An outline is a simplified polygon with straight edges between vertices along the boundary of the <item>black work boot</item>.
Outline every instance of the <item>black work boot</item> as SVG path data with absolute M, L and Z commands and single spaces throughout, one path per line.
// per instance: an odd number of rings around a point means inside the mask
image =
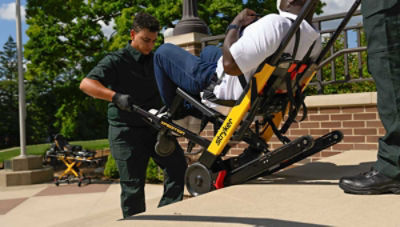
M 372 168 L 371 170 L 365 173 L 354 176 L 340 178 L 339 187 L 344 190 L 345 193 L 358 194 L 384 194 L 389 193 L 400 194 L 400 180 L 390 178 L 384 175 L 378 171 Z

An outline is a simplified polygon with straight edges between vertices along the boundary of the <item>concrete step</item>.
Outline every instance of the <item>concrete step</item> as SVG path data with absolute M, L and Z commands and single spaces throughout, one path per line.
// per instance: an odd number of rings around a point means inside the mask
M 53 177 L 53 170 L 50 166 L 45 168 L 29 170 L 24 170 L 16 171 L 8 169 L 0 170 L 0 187 L 5 187 L 21 185 L 26 185 L 42 183 L 52 181 Z
M 9 160 L 5 160 L 5 161 L 4 165 L 5 169 L 10 169 L 14 171 L 33 170 L 42 168 L 42 157 L 37 155 L 30 155 L 26 156 L 18 156 L 13 158 Z

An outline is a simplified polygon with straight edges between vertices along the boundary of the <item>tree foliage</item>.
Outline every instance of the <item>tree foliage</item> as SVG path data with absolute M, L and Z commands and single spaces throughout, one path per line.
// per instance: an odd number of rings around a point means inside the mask
M 106 129 L 106 102 L 95 100 L 83 94 L 78 88 L 81 80 L 107 52 L 124 47 L 129 39 L 129 31 L 135 14 L 140 11 L 152 14 L 159 20 L 163 29 L 170 27 L 182 17 L 182 0 L 160 0 L 156 1 L 142 0 L 67 0 L 39 0 L 37 1 L 28 1 L 26 8 L 29 40 L 25 46 L 25 56 L 28 61 L 27 67 L 26 78 L 31 87 L 30 97 L 33 104 L 29 110 L 34 116 L 29 123 L 35 125 L 34 140 L 45 137 L 49 134 L 59 132 L 72 139 L 84 139 L 105 137 Z M 224 32 L 226 26 L 236 14 L 246 7 L 258 9 L 263 9 L 259 13 L 273 12 L 275 7 L 275 1 L 249 1 L 245 4 L 240 0 L 224 0 L 210 1 L 198 2 L 198 15 L 209 25 L 211 34 L 219 34 Z M 115 32 L 109 37 L 104 34 L 101 29 L 101 24 L 108 25 L 114 23 Z M 158 44 L 162 43 L 161 35 Z
M 0 117 L 1 121 L 0 126 L 0 147 L 10 146 L 16 144 L 19 139 L 18 104 L 18 84 L 17 80 L 18 76 L 18 68 L 17 61 L 16 44 L 10 35 L 3 47 L 3 51 L 0 51 Z
M 106 137 L 106 125 L 98 122 L 106 122 L 105 113 L 106 103 L 92 100 L 81 92 L 78 87 L 81 80 L 89 71 L 106 53 L 110 44 L 101 30 L 101 25 L 97 22 L 102 20 L 106 22 L 111 20 L 112 16 L 117 14 L 113 9 L 119 7 L 104 1 L 104 8 L 100 7 L 90 1 L 86 5 L 83 1 L 75 0 L 63 1 L 53 0 L 51 1 L 29 1 L 27 7 L 27 22 L 29 26 L 27 33 L 30 39 L 25 46 L 25 57 L 29 60 L 26 77 L 30 84 L 34 84 L 35 93 L 42 94 L 35 97 L 38 116 L 35 120 L 47 124 L 40 126 L 47 129 L 47 135 L 59 132 L 70 138 L 78 139 L 88 139 Z M 38 113 L 46 113 L 41 115 Z

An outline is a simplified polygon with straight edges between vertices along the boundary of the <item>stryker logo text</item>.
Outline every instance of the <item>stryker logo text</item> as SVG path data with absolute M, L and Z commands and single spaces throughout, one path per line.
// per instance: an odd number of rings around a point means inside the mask
M 179 129 L 174 127 L 163 121 L 161 121 L 161 124 L 174 131 L 181 135 L 185 135 L 185 132 Z
M 227 135 L 227 131 L 231 128 L 232 124 L 232 119 L 230 118 L 227 123 L 223 128 L 222 131 L 218 136 L 216 140 L 216 144 L 219 146 L 224 137 Z

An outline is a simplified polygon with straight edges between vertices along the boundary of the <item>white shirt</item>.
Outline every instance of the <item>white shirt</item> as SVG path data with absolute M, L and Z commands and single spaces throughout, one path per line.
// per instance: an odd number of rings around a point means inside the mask
M 246 27 L 242 36 L 229 48 L 233 58 L 248 82 L 255 72 L 260 64 L 268 57 L 275 53 L 293 23 L 293 22 L 286 18 L 296 19 L 297 15 L 282 11 L 280 15 L 274 14 L 270 14 L 263 17 Z M 226 100 L 238 100 L 242 93 L 243 89 L 240 83 L 238 76 L 231 76 L 227 74 L 224 75 L 224 71 L 221 57 L 218 62 L 216 71 L 218 78 L 222 79 L 222 82 L 214 88 L 214 93 L 217 99 Z M 320 33 L 304 20 L 300 26 L 300 40 L 295 60 L 302 60 L 315 40 L 318 40 L 310 56 L 315 58 L 319 54 L 321 45 L 320 40 Z M 295 37 L 293 37 L 284 51 L 286 53 L 292 53 L 295 45 Z M 202 102 L 214 109 L 217 105 L 206 100 Z

